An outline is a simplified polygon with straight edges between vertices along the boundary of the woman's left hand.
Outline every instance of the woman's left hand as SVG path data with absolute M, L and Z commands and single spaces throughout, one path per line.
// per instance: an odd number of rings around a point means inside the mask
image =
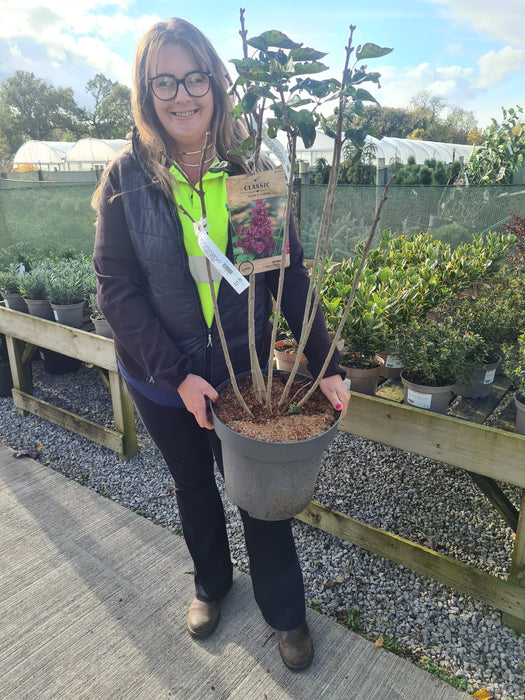
M 334 409 L 343 411 L 341 417 L 344 418 L 347 412 L 348 405 L 350 398 L 350 393 L 346 387 L 340 375 L 339 374 L 322 378 L 319 386 L 322 392 L 330 402 Z

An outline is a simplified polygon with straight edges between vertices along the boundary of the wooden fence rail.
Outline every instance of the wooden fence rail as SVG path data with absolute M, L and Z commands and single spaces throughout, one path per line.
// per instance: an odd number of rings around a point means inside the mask
M 516 532 L 511 565 L 507 580 L 501 579 L 447 556 L 314 502 L 298 516 L 300 520 L 479 599 L 502 611 L 504 623 L 520 632 L 525 632 L 525 489 L 525 437 L 508 432 L 429 412 L 377 397 L 364 396 L 354 392 L 349 413 L 339 426 L 342 431 L 446 463 L 469 472 Z M 31 412 L 117 451 L 125 460 L 138 451 L 132 403 L 117 367 L 112 340 L 0 307 L 0 332 L 6 335 L 14 385 L 13 399 L 20 412 Z M 108 373 L 116 430 L 110 430 L 34 397 L 29 362 L 31 351 L 36 346 L 44 347 L 105 369 Z M 518 513 L 497 487 L 497 481 L 518 486 L 522 491 L 521 509 Z
M 460 419 L 433 413 L 380 398 L 363 395 L 353 392 L 349 414 L 339 425 L 340 430 L 371 440 L 446 463 L 486 478 L 515 485 L 522 489 L 521 507 L 517 519 L 512 560 L 507 580 L 499 578 L 387 531 L 377 528 L 315 502 L 296 517 L 300 520 L 361 547 L 474 597 L 502 611 L 504 624 L 520 632 L 525 631 L 525 437 L 501 430 L 470 423 Z
M 21 415 L 32 413 L 116 451 L 123 459 L 129 460 L 138 450 L 133 406 L 124 382 L 118 370 L 113 341 L 95 334 L 5 308 L 0 305 L 0 333 L 5 334 L 13 380 L 13 400 Z M 33 390 L 30 360 L 36 347 L 42 347 L 93 365 L 107 371 L 115 426 L 114 431 L 108 428 L 33 396 Z

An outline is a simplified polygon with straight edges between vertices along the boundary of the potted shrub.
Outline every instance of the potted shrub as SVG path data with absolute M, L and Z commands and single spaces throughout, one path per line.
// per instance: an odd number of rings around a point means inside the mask
M 349 315 L 340 334 L 345 343 L 341 353 L 341 365 L 346 369 L 346 375 L 350 380 L 352 390 L 373 396 L 376 391 L 381 367 L 384 361 L 378 355 L 388 344 L 386 317 L 391 302 L 384 291 L 380 275 L 366 269 L 362 273 L 356 288 L 352 311 Z M 339 323 L 350 291 L 357 267 L 357 261 L 354 259 L 341 262 L 339 269 L 325 277 L 326 281 L 322 290 L 321 299 L 328 327 L 335 332 Z
M 47 278 L 49 274 L 50 264 L 48 261 L 42 261 L 34 264 L 29 271 L 25 272 L 21 281 L 20 288 L 30 314 L 44 319 L 54 321 L 54 316 L 51 306 L 47 297 L 46 286 Z
M 83 260 L 59 260 L 51 266 L 45 281 L 45 292 L 53 310 L 55 320 L 63 324 L 79 328 L 83 325 L 83 319 L 86 285 L 86 278 Z
M 13 385 L 12 380 L 12 376 L 9 361 L 5 337 L 3 334 L 0 334 L 0 396 L 10 396 Z
M 22 270 L 20 264 L 12 263 L 6 270 L 0 273 L 0 292 L 4 299 L 6 308 L 22 312 L 27 313 L 27 306 L 20 290 L 22 279 Z
M 263 115 L 265 104 L 270 106 L 274 116 L 267 120 L 269 137 L 275 136 L 279 128 L 287 132 L 289 163 L 283 159 L 284 170 L 289 166 L 287 205 L 283 218 L 284 229 L 280 243 L 280 280 L 270 347 L 275 345 L 287 254 L 288 227 L 295 160 L 295 144 L 299 135 L 309 148 L 315 140 L 317 126 L 324 122 L 315 111 L 328 99 L 339 98 L 339 115 L 336 130 L 325 129 L 334 139 L 334 153 L 325 209 L 312 268 L 311 283 L 306 302 L 302 333 L 298 341 L 296 365 L 282 383 L 280 375 L 274 382 L 272 361 L 265 377 L 259 367 L 255 351 L 253 323 L 249 323 L 249 345 L 253 362 L 247 387 L 243 377 L 235 377 L 221 325 L 210 272 L 209 276 L 216 319 L 230 376 L 224 387 L 218 387 L 219 400 L 212 408 L 214 425 L 223 447 L 226 489 L 233 502 L 245 509 L 254 517 L 267 520 L 288 518 L 300 512 L 310 501 L 324 448 L 335 432 L 337 421 L 332 413 L 329 428 L 323 427 L 305 439 L 293 437 L 294 442 L 284 442 L 286 432 L 282 412 L 294 415 L 302 412 L 306 415 L 315 401 L 317 388 L 333 353 L 332 348 L 317 377 L 312 380 L 302 378 L 298 383 L 296 375 L 312 324 L 320 292 L 333 211 L 333 202 L 343 141 L 351 138 L 363 145 L 367 131 L 342 133 L 344 109 L 358 109 L 362 101 L 376 101 L 362 86 L 369 80 L 377 82 L 378 74 L 368 73 L 360 61 L 384 55 L 391 51 L 372 44 L 358 46 L 350 65 L 352 35 L 355 27 L 351 27 L 342 80 L 315 80 L 307 76 L 327 69 L 319 60 L 324 54 L 296 43 L 278 31 L 271 31 L 248 40 L 241 9 L 241 31 L 244 59 L 234 61 L 239 76 L 232 89 L 235 95 L 243 92 L 234 111 L 236 117 L 244 117 L 250 134 L 235 153 L 251 164 L 256 175 L 263 133 Z M 248 276 L 248 317 L 253 319 L 255 273 L 250 259 L 241 271 Z M 262 423 L 271 419 L 279 426 L 280 439 L 261 440 Z M 386 194 L 382 197 L 353 287 L 357 285 Z M 334 338 L 333 349 L 338 341 L 353 300 L 352 290 Z M 249 423 L 253 437 L 240 434 L 239 428 Z M 205 198 L 201 185 L 195 189 L 205 209 Z M 245 240 L 246 232 L 235 229 L 239 244 Z M 253 423 L 255 415 L 263 413 L 264 421 Z M 313 110 L 303 109 L 307 105 L 315 105 Z M 242 480 L 244 489 L 237 488 Z M 312 477 L 305 480 L 306 471 Z
M 485 344 L 481 337 L 473 333 L 467 333 L 457 327 L 451 318 L 445 318 L 440 323 L 430 319 L 416 320 L 398 328 L 395 345 L 395 354 L 402 362 L 404 366 L 401 377 L 404 389 L 404 402 L 413 406 L 440 413 L 445 413 L 456 389 L 457 382 L 467 383 L 485 355 Z
M 514 344 L 503 344 L 503 371 L 510 380 L 512 385 L 516 390 L 514 398 L 517 412 L 516 417 L 516 432 L 521 435 L 525 435 L 525 332 L 520 335 Z
M 504 292 L 502 285 L 482 285 L 477 287 L 473 295 L 468 295 L 455 301 L 447 308 L 447 313 L 452 316 L 456 325 L 466 333 L 475 333 L 483 338 L 485 345 L 485 355 L 479 367 L 477 367 L 469 383 L 458 385 L 458 393 L 465 398 L 485 398 L 489 394 L 498 368 L 502 359 L 502 344 L 511 340 L 515 337 L 516 307 L 516 299 L 512 300 Z
M 91 313 L 90 318 L 93 323 L 95 329 L 95 333 L 108 338 L 112 338 L 113 336 L 111 328 L 107 320 L 99 307 L 97 294 L 93 292 L 89 294 L 89 305 Z

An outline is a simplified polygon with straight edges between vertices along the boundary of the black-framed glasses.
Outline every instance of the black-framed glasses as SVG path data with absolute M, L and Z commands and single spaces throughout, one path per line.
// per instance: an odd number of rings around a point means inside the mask
M 210 91 L 210 83 L 211 73 L 200 71 L 189 71 L 182 79 L 178 79 L 171 74 L 163 73 L 149 79 L 149 84 L 156 97 L 160 100 L 167 101 L 176 97 L 180 85 L 182 84 L 188 94 L 193 97 L 203 97 Z

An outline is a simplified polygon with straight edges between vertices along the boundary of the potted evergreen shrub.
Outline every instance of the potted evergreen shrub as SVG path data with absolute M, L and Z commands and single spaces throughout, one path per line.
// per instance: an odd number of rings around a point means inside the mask
M 464 333 L 475 333 L 483 338 L 485 345 L 485 354 L 479 367 L 477 367 L 468 383 L 458 385 L 457 390 L 462 397 L 475 399 L 484 398 L 489 395 L 497 370 L 502 360 L 502 344 L 510 339 L 509 334 L 513 333 L 511 306 L 499 297 L 502 290 L 500 286 L 490 286 L 486 285 L 476 290 L 474 296 L 467 296 L 454 303 L 448 310 L 458 328 L 462 329 Z
M 83 260 L 61 260 L 54 263 L 50 268 L 45 280 L 45 293 L 51 305 L 55 320 L 66 325 L 78 328 L 82 327 L 85 302 L 86 282 Z
M 48 261 L 41 261 L 34 264 L 29 271 L 25 271 L 20 284 L 20 288 L 30 314 L 48 320 L 53 321 L 54 317 L 52 309 L 47 296 L 46 288 L 47 278 L 49 274 L 50 264 Z
M 397 329 L 395 345 L 395 353 L 404 366 L 401 376 L 404 389 L 404 402 L 412 406 L 445 414 L 459 383 L 467 383 L 485 355 L 485 343 L 481 337 L 458 328 L 452 318 L 444 318 L 439 322 L 429 319 L 415 320 Z
M 514 398 L 517 412 L 516 417 L 516 432 L 521 435 L 525 435 L 525 332 L 520 335 L 514 344 L 503 344 L 503 370 L 505 374 L 510 380 L 512 385 L 516 390 Z
M 0 292 L 3 296 L 6 308 L 22 312 L 27 314 L 28 309 L 20 290 L 22 279 L 22 273 L 20 264 L 12 263 L 7 269 L 0 273 Z
M 341 364 L 345 369 L 353 391 L 370 395 L 375 395 L 381 370 L 384 360 L 377 355 L 388 345 L 386 317 L 391 302 L 383 287 L 379 275 L 365 268 L 362 273 L 356 288 L 352 310 L 345 322 L 341 334 L 344 344 L 341 354 Z M 329 329 L 335 332 L 339 323 L 352 283 L 357 267 L 357 261 L 352 259 L 342 262 L 338 269 L 327 276 L 321 295 L 321 301 Z

